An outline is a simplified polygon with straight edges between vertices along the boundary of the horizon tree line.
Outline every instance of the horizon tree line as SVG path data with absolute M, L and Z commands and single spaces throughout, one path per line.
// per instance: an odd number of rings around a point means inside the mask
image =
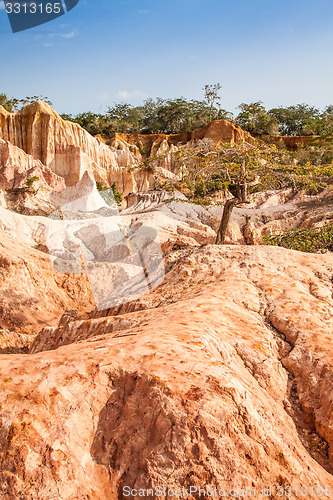
M 261 101 L 249 103 L 242 103 L 238 106 L 239 112 L 236 116 L 221 107 L 219 93 L 222 87 L 218 84 L 203 86 L 204 99 L 200 100 L 194 99 L 189 100 L 184 97 L 171 99 L 155 98 L 147 98 L 141 105 L 137 106 L 124 102 L 116 103 L 109 107 L 105 113 L 83 112 L 76 115 L 68 114 L 60 115 L 63 119 L 78 123 L 92 135 L 110 135 L 114 133 L 149 134 L 155 133 L 176 134 L 187 132 L 206 125 L 213 120 L 224 119 L 237 124 L 243 129 L 255 135 L 271 135 L 294 136 L 298 135 L 313 136 L 326 136 L 333 135 L 333 105 L 328 105 L 322 110 L 304 103 L 284 107 L 280 106 L 267 110 Z M 43 100 L 53 106 L 46 96 L 33 96 L 22 99 L 10 98 L 4 93 L 0 93 L 0 104 L 8 111 L 13 112 L 38 99 Z

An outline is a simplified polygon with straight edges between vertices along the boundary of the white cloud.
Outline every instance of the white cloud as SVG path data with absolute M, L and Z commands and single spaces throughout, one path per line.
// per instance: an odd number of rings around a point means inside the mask
M 117 96 L 118 98 L 128 100 L 136 100 L 143 99 L 148 97 L 148 94 L 144 92 L 137 90 L 132 91 L 120 90 L 122 91 L 118 91 Z
M 78 33 L 74 31 L 71 32 L 58 35 L 63 38 L 69 39 L 75 37 Z
M 70 39 L 78 35 L 78 32 L 74 30 L 72 31 L 67 33 L 57 32 L 53 32 L 48 35 L 49 38 L 59 38 Z
M 40 40 L 40 43 L 44 46 L 53 46 L 56 41 L 60 39 L 70 39 L 78 35 L 80 33 L 76 30 L 72 30 L 72 31 L 65 33 L 67 32 L 56 31 L 48 32 L 44 33 L 44 32 L 34 35 L 35 40 Z

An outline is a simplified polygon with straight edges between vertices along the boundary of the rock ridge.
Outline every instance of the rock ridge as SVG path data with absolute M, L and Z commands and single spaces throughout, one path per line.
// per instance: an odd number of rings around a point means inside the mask
M 114 182 L 125 195 L 131 192 L 136 192 L 149 189 L 153 182 L 153 177 L 147 172 L 140 169 L 133 172 L 129 171 L 125 166 L 131 166 L 137 163 L 137 159 L 134 155 L 126 146 L 121 150 L 111 148 L 99 140 L 93 137 L 77 124 L 63 120 L 52 108 L 42 101 L 36 101 L 16 113 L 9 113 L 0 106 L 0 138 L 23 150 L 26 154 L 31 155 L 35 160 L 39 160 L 56 174 L 64 178 L 67 186 L 73 186 L 79 181 L 86 170 L 92 172 L 96 180 L 103 181 L 110 185 Z

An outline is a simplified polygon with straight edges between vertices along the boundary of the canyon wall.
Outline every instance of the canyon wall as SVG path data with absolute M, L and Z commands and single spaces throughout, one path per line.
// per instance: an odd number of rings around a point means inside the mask
M 181 146 L 190 142 L 194 144 L 199 140 L 210 139 L 216 144 L 223 142 L 254 142 L 253 137 L 238 126 L 224 120 L 215 120 L 206 126 L 188 133 L 172 135 L 158 134 L 147 135 L 117 134 L 107 139 L 92 136 L 78 124 L 64 120 L 48 105 L 42 101 L 35 101 L 16 113 L 10 113 L 0 106 L 0 139 L 18 148 L 51 171 L 65 180 L 66 186 L 73 186 L 80 180 L 86 170 L 92 172 L 96 180 L 110 185 L 114 182 L 123 195 L 152 189 L 156 176 L 169 178 L 173 168 L 172 154 Z M 156 166 L 155 175 L 147 169 L 137 168 L 145 157 L 163 156 Z
M 275 144 L 278 146 L 285 146 L 288 151 L 296 151 L 301 148 L 311 145 L 314 141 L 320 144 L 326 140 L 319 136 L 289 136 L 267 135 L 263 136 L 255 133 L 251 133 L 252 136 L 257 139 L 261 139 L 268 143 Z
M 89 170 L 94 174 L 95 179 L 111 185 L 114 181 L 118 189 L 125 194 L 150 189 L 154 180 L 152 174 L 140 168 L 131 173 L 126 167 L 138 164 L 138 156 L 134 155 L 124 144 L 122 148 L 111 148 L 98 139 L 93 137 L 78 124 L 63 120 L 52 108 L 42 101 L 36 101 L 16 113 L 10 113 L 0 106 L 0 138 L 19 148 L 36 160 L 38 160 L 56 174 L 64 178 L 67 186 L 71 186 L 77 183 L 82 177 L 84 171 Z
M 197 141 L 205 139 L 211 139 L 215 144 L 224 143 L 240 143 L 247 142 L 251 144 L 255 143 L 255 138 L 249 133 L 240 128 L 239 126 L 225 120 L 214 120 L 207 125 L 193 131 L 179 134 L 133 134 L 117 133 L 110 137 L 106 142 L 111 145 L 114 145 L 115 141 L 120 141 L 138 147 L 139 151 L 145 156 L 154 156 L 167 152 L 166 146 L 169 145 L 169 148 L 178 147 L 192 141 Z
M 26 154 L 23 150 L 7 141 L 0 140 L 0 185 L 4 190 L 17 189 L 27 186 L 27 179 L 34 177 L 38 177 L 34 184 L 34 188 L 41 186 L 47 186 L 51 189 L 58 191 L 65 187 L 65 183 L 63 178 L 53 173 L 51 169 L 47 167 L 39 160 L 34 159 L 31 155 Z

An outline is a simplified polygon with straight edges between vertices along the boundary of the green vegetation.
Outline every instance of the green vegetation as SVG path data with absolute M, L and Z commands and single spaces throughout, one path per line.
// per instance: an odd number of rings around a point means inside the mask
M 82 113 L 75 116 L 67 115 L 61 115 L 63 119 L 69 120 L 78 123 L 90 133 L 93 135 L 102 134 L 108 135 L 116 132 L 123 133 L 140 133 L 144 134 L 155 133 L 175 134 L 187 132 L 205 125 L 210 122 L 210 116 L 214 119 L 232 119 L 232 115 L 226 111 L 220 108 L 207 103 L 206 101 L 188 100 L 182 97 L 175 99 L 148 99 L 140 106 L 135 107 L 126 103 L 117 103 L 108 108 L 107 114 L 97 114 L 90 112 Z
M 203 88 L 205 94 L 205 98 L 208 103 L 210 107 L 209 122 L 211 121 L 215 104 L 219 103 L 220 99 L 219 92 L 222 88 L 220 84 L 218 82 L 217 84 L 209 85 L 205 85 Z
M 39 177 L 37 176 L 32 176 L 34 177 L 30 177 L 26 179 L 26 185 L 29 189 L 32 188 L 32 187 L 34 183 L 35 182 L 39 180 Z
M 242 164 L 244 164 L 248 176 L 253 179 L 258 176 L 259 180 L 257 184 L 251 188 L 251 192 L 290 188 L 304 190 L 309 194 L 316 194 L 333 183 L 333 146 L 331 142 L 323 143 L 321 147 L 316 145 L 303 148 L 296 152 L 289 152 L 272 145 L 261 142 L 255 145 L 245 144 L 223 144 L 216 146 L 210 141 L 204 140 L 195 148 L 183 147 L 173 154 L 174 171 L 182 179 L 175 187 L 183 191 L 182 186 L 186 185 L 186 191 L 185 195 L 191 198 L 198 197 L 206 197 L 220 190 L 228 190 L 235 195 L 236 180 Z
M 79 124 L 93 135 L 101 134 L 108 135 L 115 133 L 138 133 L 147 134 L 158 133 L 173 134 L 184 133 L 206 125 L 213 119 L 226 119 L 239 125 L 245 130 L 258 135 L 281 135 L 294 136 L 298 135 L 327 137 L 333 135 L 333 105 L 328 105 L 322 111 L 312 106 L 303 103 L 285 107 L 281 106 L 266 110 L 262 102 L 242 103 L 237 107 L 241 110 L 236 116 L 221 107 L 219 93 L 222 87 L 219 83 L 203 86 L 204 96 L 202 100 L 188 99 L 181 97 L 172 99 L 152 98 L 146 99 L 142 105 L 134 106 L 126 102 L 116 103 L 108 108 L 104 114 L 87 111 L 74 116 L 70 114 L 61 114 L 62 118 Z M 34 101 L 40 99 L 52 105 L 44 96 L 33 96 L 22 99 L 12 98 L 3 92 L 0 96 L 0 103 L 6 110 L 13 112 Z
M 214 85 L 207 85 L 204 87 L 205 97 L 204 101 L 196 100 L 188 100 L 183 97 L 174 99 L 150 98 L 145 100 L 141 106 L 133 106 L 127 103 L 116 103 L 111 107 L 109 107 L 106 114 L 97 114 L 90 112 L 82 113 L 74 117 L 70 115 L 62 115 L 63 118 L 74 121 L 78 123 L 93 135 L 99 134 L 110 134 L 115 132 L 128 133 L 157 133 L 174 134 L 186 132 L 205 125 L 213 119 L 224 118 L 232 119 L 232 115 L 220 107 L 218 93 L 221 87 L 219 83 Z
M 281 106 L 267 111 L 263 105 L 262 101 L 247 104 L 243 103 L 239 106 L 241 110 L 235 121 L 245 130 L 261 135 L 266 134 L 274 135 L 293 136 L 301 135 L 310 136 L 314 135 L 327 136 L 333 134 L 333 105 L 328 106 L 322 111 L 314 107 L 303 103 L 286 107 Z
M 257 192 L 290 188 L 295 191 L 304 190 L 309 194 L 316 194 L 328 186 L 333 184 L 333 147 L 331 141 L 323 142 L 320 147 L 315 144 L 295 152 L 289 152 L 276 146 L 259 141 L 254 144 L 245 143 L 241 144 L 232 144 L 228 143 L 216 145 L 211 141 L 206 139 L 198 142 L 196 147 L 186 146 L 173 153 L 172 161 L 174 169 L 180 180 L 173 183 L 173 188 L 182 192 L 193 202 L 207 205 L 212 202 L 211 196 L 218 191 L 225 191 L 229 198 L 225 203 L 217 243 L 223 243 L 231 213 L 234 207 L 250 202 L 250 195 Z M 169 180 L 168 190 L 173 191 Z M 150 158 L 150 163 L 155 160 Z
M 306 252 L 318 252 L 322 250 L 326 250 L 333 251 L 333 225 L 327 225 L 320 228 L 314 228 L 306 230 L 296 230 L 290 231 L 274 236 L 262 236 L 266 244 L 284 247 L 290 249 Z
M 4 107 L 7 111 L 11 112 L 15 112 L 21 109 L 28 104 L 35 102 L 37 100 L 42 100 L 51 106 L 52 106 L 52 102 L 47 99 L 49 98 L 39 95 L 41 96 L 36 96 L 26 97 L 23 99 L 12 98 L 8 97 L 6 93 L 0 93 L 0 105 Z
M 117 190 L 115 183 L 114 182 L 111 186 L 112 192 L 113 190 L 114 197 L 116 201 L 117 205 L 121 205 L 123 200 L 122 197 L 121 193 Z
M 280 134 L 292 136 L 299 135 L 326 135 L 333 132 L 333 107 L 329 106 L 321 113 L 317 108 L 304 104 L 298 104 L 285 108 L 281 107 L 272 109 L 268 113 L 274 117 L 278 124 Z
M 105 186 L 103 182 L 97 181 L 96 182 L 96 187 L 98 191 L 102 191 L 108 189 L 107 186 Z
M 277 120 L 271 114 L 267 112 L 263 105 L 261 101 L 248 104 L 242 103 L 237 107 L 241 110 L 236 119 L 236 123 L 241 126 L 244 130 L 258 134 L 263 135 L 261 134 L 279 135 L 279 125 Z
M 234 122 L 247 131 L 260 135 L 304 135 L 308 136 L 315 135 L 324 136 L 333 135 L 333 105 L 328 106 L 322 111 L 306 104 L 299 104 L 287 107 L 278 107 L 267 111 L 261 101 L 239 105 L 240 112 L 235 118 L 232 113 L 220 108 L 218 91 L 221 87 L 217 84 L 204 86 L 205 100 L 188 100 L 183 97 L 174 99 L 148 99 L 140 106 L 135 107 L 127 103 L 116 103 L 108 109 L 107 114 L 97 114 L 90 112 L 81 113 L 75 116 L 67 115 L 60 115 L 65 119 L 78 123 L 92 135 L 103 134 L 108 135 L 116 132 L 125 133 L 157 133 L 174 134 L 187 132 L 208 124 L 213 119 L 224 119 Z
M 113 204 L 115 200 L 117 204 L 119 207 L 122 203 L 123 199 L 121 193 L 117 190 L 116 185 L 114 182 L 109 188 L 102 183 L 104 182 L 96 181 L 96 186 L 102 197 L 108 205 L 113 205 Z M 112 194 L 111 195 L 110 189 L 112 190 Z

